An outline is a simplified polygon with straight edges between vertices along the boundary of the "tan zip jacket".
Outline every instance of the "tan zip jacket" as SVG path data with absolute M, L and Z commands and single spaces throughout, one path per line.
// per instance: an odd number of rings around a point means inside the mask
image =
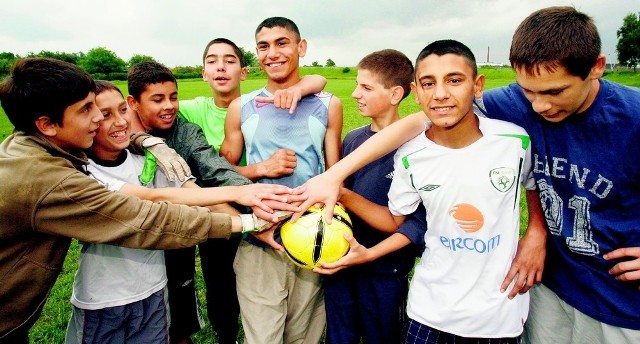
M 228 238 L 231 233 L 231 219 L 229 215 L 212 213 L 203 208 L 174 205 L 165 202 L 155 203 L 109 191 L 84 173 L 86 158 L 81 152 L 75 155 L 64 151 L 40 135 L 25 135 L 18 131 L 6 138 L 0 145 L 0 339 L 17 328 L 28 328 L 36 321 L 61 268 L 72 238 L 94 243 L 110 243 L 127 247 L 163 249 L 189 247 L 210 238 Z

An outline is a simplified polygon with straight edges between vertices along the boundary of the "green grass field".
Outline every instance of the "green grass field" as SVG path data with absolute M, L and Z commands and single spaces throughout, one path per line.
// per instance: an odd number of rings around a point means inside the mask
M 78 253 L 78 245 L 74 242 L 69 252 L 62 272 L 50 295 L 49 299 L 39 320 L 31 331 L 30 336 L 32 343 L 64 343 L 64 336 L 71 309 L 69 300 L 75 271 L 77 267 Z M 355 68 L 351 68 L 348 73 L 344 73 L 342 68 L 309 68 L 302 68 L 302 74 L 318 74 L 325 75 L 328 80 L 325 90 L 332 93 L 341 99 L 344 110 L 344 121 L 343 136 L 350 130 L 369 122 L 358 114 L 355 101 L 350 97 L 355 85 Z M 481 68 L 480 72 L 487 76 L 486 89 L 502 86 L 514 81 L 515 77 L 513 71 L 509 68 Z M 179 91 L 180 99 L 189 99 L 199 96 L 210 95 L 210 90 L 207 84 L 201 80 L 179 80 Z M 636 87 L 640 87 L 640 80 L 638 73 L 624 72 L 608 72 L 605 78 Z M 9 135 L 13 129 L 4 112 L 0 108 L 0 141 Z M 412 94 L 400 105 L 400 113 L 404 115 L 419 111 L 419 107 L 415 104 Z M 267 80 L 263 78 L 251 78 L 242 84 L 243 92 L 248 92 L 263 86 Z M 193 340 L 197 343 L 213 343 L 212 329 L 208 326 L 197 334 Z M 203 292 L 203 282 L 200 276 L 197 282 L 200 286 L 199 295 L 201 301 L 205 300 Z M 126 92 L 126 82 L 117 82 L 118 86 Z M 526 223 L 526 211 L 522 211 L 524 216 L 522 223 Z M 203 315 L 206 319 L 206 308 L 202 306 Z M 256 77 L 260 77 L 260 73 L 255 73 Z M 523 210 L 527 208 L 522 204 Z

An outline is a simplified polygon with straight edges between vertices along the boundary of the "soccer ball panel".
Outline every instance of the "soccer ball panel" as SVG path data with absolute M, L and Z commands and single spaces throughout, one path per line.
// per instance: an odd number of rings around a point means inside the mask
M 307 269 L 312 269 L 320 264 L 320 262 L 332 262 L 337 260 L 346 254 L 349 248 L 349 244 L 344 237 L 344 233 L 352 233 L 352 225 L 348 215 L 342 206 L 336 205 L 332 222 L 328 225 L 324 219 L 324 208 L 311 207 L 294 223 L 287 221 L 281 227 L 281 238 L 287 254 L 294 264 Z

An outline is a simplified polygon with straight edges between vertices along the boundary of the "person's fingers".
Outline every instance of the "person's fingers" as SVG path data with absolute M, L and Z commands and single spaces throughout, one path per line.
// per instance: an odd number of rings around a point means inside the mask
M 261 103 L 268 103 L 273 104 L 274 102 L 274 97 L 258 96 L 254 98 L 256 102 Z
M 536 273 L 534 272 L 530 272 L 525 278 L 524 283 L 519 291 L 519 294 L 523 294 L 527 292 L 536 282 L 537 284 L 536 277 Z
M 262 211 L 260 215 L 256 214 L 256 216 L 269 221 L 273 221 L 274 218 L 273 213 L 275 211 L 266 204 L 260 200 L 259 200 L 252 205 L 251 205 L 255 215 L 256 211 Z
M 326 275 L 330 275 L 335 273 L 345 268 L 342 266 L 337 267 L 333 268 L 332 267 L 324 266 L 324 263 L 321 263 L 321 266 L 317 267 L 315 267 L 312 271 L 316 273 Z
M 300 210 L 300 208 L 290 203 L 286 202 L 280 202 L 276 200 L 271 200 L 268 205 L 271 209 L 278 210 L 282 210 L 286 211 L 295 212 Z
M 277 108 L 281 108 L 282 102 L 282 97 L 279 93 L 278 95 L 274 95 L 274 103 L 273 103 Z
M 505 292 L 516 276 L 517 276 L 518 268 L 512 264 L 500 287 L 500 292 Z
M 292 114 L 294 113 L 297 107 L 298 103 L 298 101 L 293 101 L 295 102 L 292 102 L 289 108 L 289 113 Z
M 326 222 L 329 224 L 331 224 L 333 217 L 335 202 L 329 202 L 324 204 L 325 218 Z
M 171 160 L 170 162 L 173 172 L 177 178 L 180 182 L 184 182 L 186 179 L 186 177 L 184 173 L 183 167 L 179 160 Z
M 285 97 L 285 106 L 290 109 L 292 106 L 293 99 L 293 95 L 291 94 L 287 94 Z
M 257 205 L 251 208 L 255 216 L 266 221 L 272 222 L 276 222 L 277 218 L 273 215 L 273 210 L 269 207 L 265 205 L 266 209 L 260 206 Z

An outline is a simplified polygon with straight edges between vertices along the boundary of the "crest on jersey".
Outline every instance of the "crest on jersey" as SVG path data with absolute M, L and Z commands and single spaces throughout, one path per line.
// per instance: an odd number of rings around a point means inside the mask
M 510 190 L 516 182 L 516 172 L 514 169 L 506 167 L 501 167 L 499 168 L 495 168 L 491 170 L 489 175 L 491 183 L 495 189 L 501 192 L 506 192 Z

